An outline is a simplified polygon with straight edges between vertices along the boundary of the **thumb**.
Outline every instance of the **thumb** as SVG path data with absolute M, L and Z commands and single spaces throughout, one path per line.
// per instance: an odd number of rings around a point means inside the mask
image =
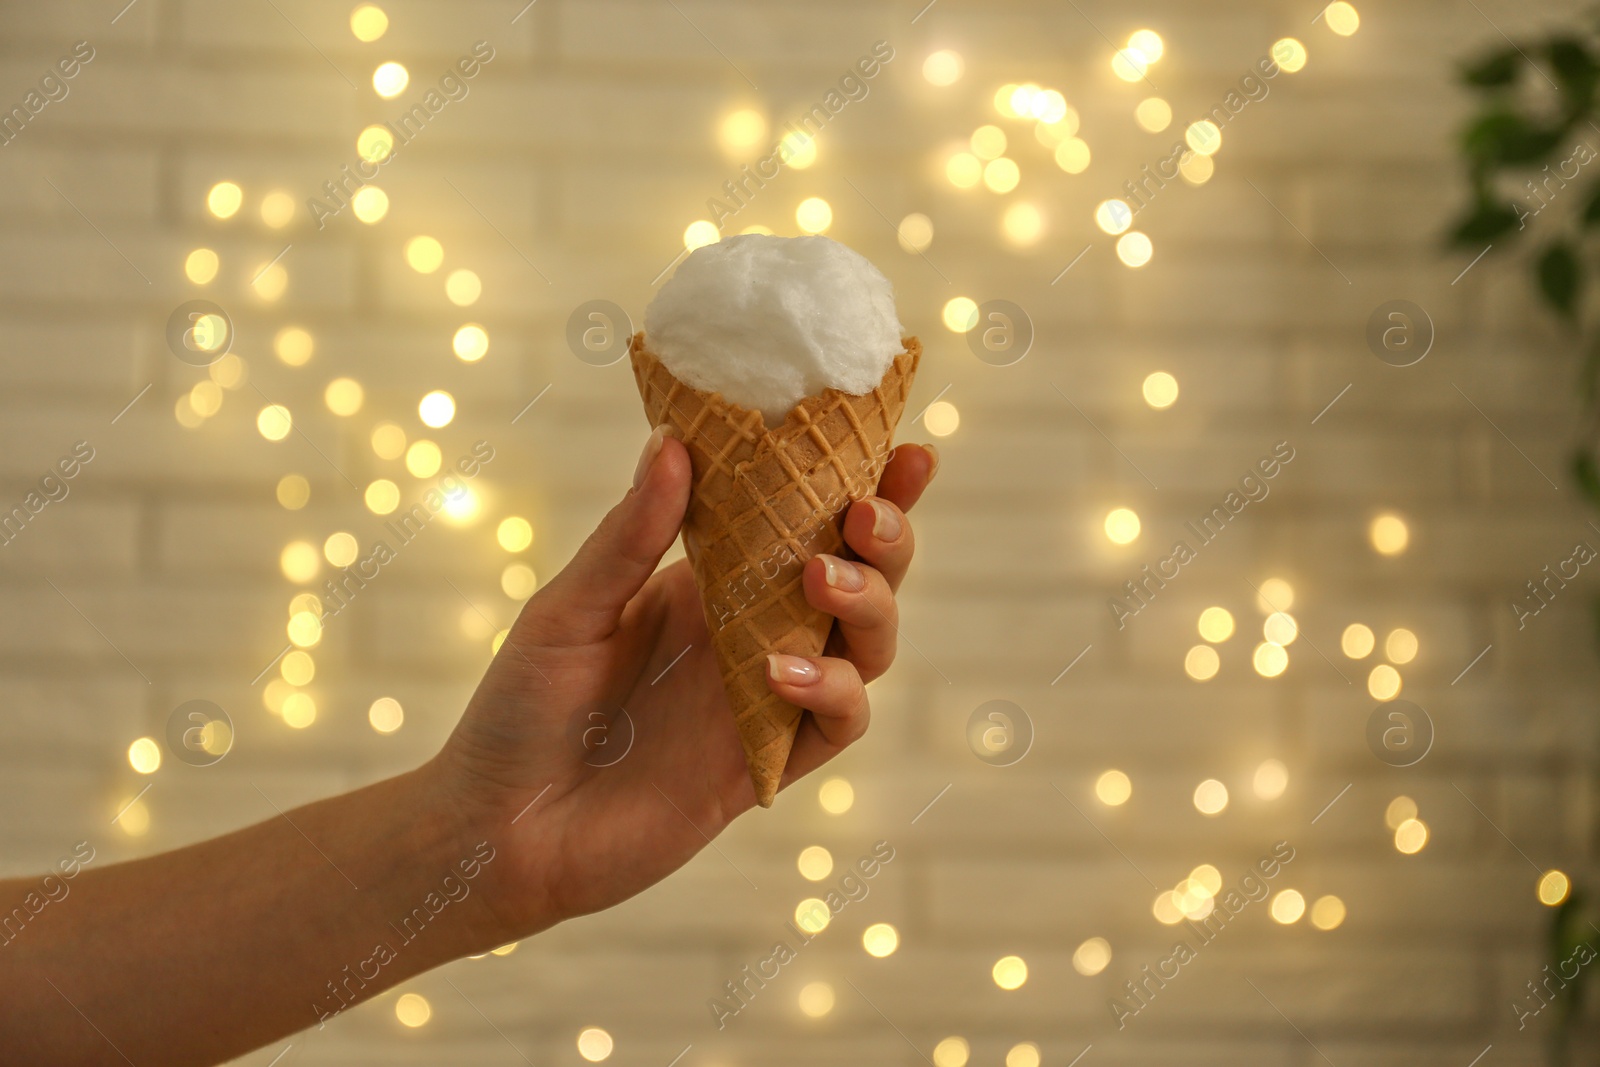
M 688 451 L 674 436 L 673 427 L 664 424 L 655 428 L 641 452 L 632 489 L 613 507 L 563 570 L 529 603 L 519 623 L 538 626 L 542 644 L 581 644 L 601 640 L 614 631 L 628 602 L 639 592 L 677 536 L 687 508 L 692 477 Z

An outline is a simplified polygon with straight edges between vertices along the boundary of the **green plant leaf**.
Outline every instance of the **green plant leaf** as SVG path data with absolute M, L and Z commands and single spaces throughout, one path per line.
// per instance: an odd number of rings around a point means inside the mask
M 1573 37 L 1559 37 L 1550 41 L 1547 52 L 1558 81 L 1571 109 L 1575 112 L 1586 111 L 1592 100 L 1595 86 L 1600 77 L 1600 66 L 1597 66 L 1587 47 L 1580 39 Z
M 1564 315 L 1571 317 L 1575 314 L 1582 274 L 1580 262 L 1574 250 L 1564 241 L 1557 241 L 1549 246 L 1539 260 L 1537 269 L 1540 290 L 1547 302 Z
M 1461 76 L 1465 84 L 1481 88 L 1496 88 L 1508 86 L 1514 82 L 1520 69 L 1521 55 L 1514 47 L 1508 47 L 1467 65 L 1462 69 Z
M 1526 117 L 1505 109 L 1495 109 L 1483 115 L 1468 127 L 1463 137 L 1463 151 L 1472 159 L 1482 164 L 1512 164 L 1531 163 L 1547 155 L 1560 140 L 1561 130 L 1538 126 Z
M 1518 225 L 1519 217 L 1513 209 L 1505 205 L 1486 201 L 1478 203 L 1466 217 L 1459 222 L 1451 234 L 1451 241 L 1455 244 L 1477 248 L 1496 239 Z

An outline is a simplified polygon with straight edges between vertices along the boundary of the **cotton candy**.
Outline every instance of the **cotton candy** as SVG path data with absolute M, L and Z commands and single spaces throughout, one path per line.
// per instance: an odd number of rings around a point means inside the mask
M 693 251 L 645 310 L 645 335 L 650 348 L 677 379 L 694 388 L 718 392 L 731 403 L 761 412 L 767 428 L 777 428 L 798 401 L 831 388 L 859 396 L 877 387 L 903 343 L 890 283 L 865 257 L 822 235 L 793 238 L 751 234 L 731 236 Z

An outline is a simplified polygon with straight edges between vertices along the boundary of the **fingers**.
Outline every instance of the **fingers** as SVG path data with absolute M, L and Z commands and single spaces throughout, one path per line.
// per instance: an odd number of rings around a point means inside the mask
M 911 526 L 901 508 L 881 497 L 870 497 L 852 504 L 846 514 L 843 529 L 844 542 L 861 559 L 882 573 L 891 591 L 898 589 L 912 560 L 915 542 Z
M 635 487 L 609 512 L 566 567 L 529 602 L 517 626 L 533 630 L 534 640 L 551 645 L 577 645 L 603 639 L 615 629 L 624 608 L 650 577 L 679 532 L 687 506 L 691 481 L 690 457 L 681 442 L 670 436 L 670 427 L 658 426 L 646 443 L 635 474 Z
M 930 444 L 904 444 L 894 449 L 881 476 L 877 495 L 891 501 L 903 511 L 908 511 L 918 500 L 936 473 L 939 465 L 938 451 Z
M 829 657 L 811 658 L 776 655 L 769 657 L 768 684 L 775 694 L 811 713 L 803 719 L 788 761 L 783 783 L 800 777 L 826 762 L 865 733 L 870 719 L 870 708 L 861 676 L 850 661 Z
M 850 659 L 863 679 L 870 681 L 882 675 L 892 663 L 896 652 L 898 613 L 894 596 L 884 575 L 872 567 L 830 555 L 820 555 L 807 563 L 802 578 L 807 601 L 814 607 L 836 617 L 837 628 L 829 650 Z

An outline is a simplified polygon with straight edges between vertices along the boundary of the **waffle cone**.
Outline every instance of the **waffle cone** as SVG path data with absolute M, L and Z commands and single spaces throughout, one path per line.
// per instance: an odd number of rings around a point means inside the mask
M 876 389 L 860 397 L 830 389 L 801 401 L 778 427 L 767 431 L 760 414 L 679 382 L 648 349 L 642 332 L 631 338 L 629 354 L 650 425 L 670 424 L 690 454 L 694 481 L 683 529 L 683 543 L 695 578 L 727 697 L 735 719 L 759 804 L 771 807 L 801 720 L 801 709 L 773 695 L 767 684 L 767 654 L 821 655 L 834 618 L 808 605 L 801 583 L 805 562 L 817 554 L 850 555 L 842 539 L 843 514 L 851 502 L 874 494 L 890 452 L 893 432 L 902 413 L 921 354 L 920 342 L 909 337 Z

